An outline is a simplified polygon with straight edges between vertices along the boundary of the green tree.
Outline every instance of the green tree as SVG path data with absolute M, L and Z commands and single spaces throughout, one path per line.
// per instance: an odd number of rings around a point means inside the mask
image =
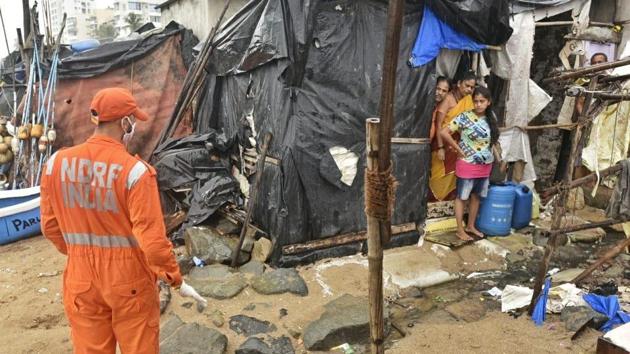
M 118 32 L 116 28 L 110 23 L 104 23 L 100 25 L 99 25 L 97 29 L 94 34 L 95 37 L 100 40 L 114 39 L 118 36 Z
M 125 21 L 128 25 L 131 32 L 135 31 L 137 29 L 142 25 L 144 21 L 142 17 L 143 16 L 138 15 L 134 13 L 130 13 L 125 17 Z

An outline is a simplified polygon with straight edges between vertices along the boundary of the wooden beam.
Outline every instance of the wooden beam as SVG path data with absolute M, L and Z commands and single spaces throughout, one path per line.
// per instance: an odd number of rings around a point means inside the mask
M 630 57 L 625 59 L 619 60 L 617 61 L 590 66 L 583 68 L 566 71 L 558 75 L 547 78 L 542 81 L 543 84 L 546 84 L 554 82 L 563 80 L 567 80 L 576 78 L 590 74 L 598 73 L 602 71 L 610 69 L 627 65 L 630 65 Z M 589 87 L 589 90 L 593 91 L 597 88 L 595 87 Z
M 588 183 L 597 181 L 598 176 L 594 172 L 584 177 L 571 181 L 565 188 L 571 189 Z M 541 200 L 545 200 L 554 195 L 558 193 L 562 190 L 562 185 L 556 185 L 556 186 L 546 189 L 539 193 Z M 620 172 L 622 168 L 620 164 L 615 165 L 610 167 L 603 170 L 599 171 L 599 177 L 600 179 Z
M 577 285 L 582 281 L 595 270 L 602 265 L 616 256 L 628 247 L 630 247 L 630 238 L 626 238 L 626 239 L 619 242 L 616 246 L 611 249 L 599 259 L 576 277 L 571 282 Z
M 315 240 L 300 244 L 294 244 L 283 246 L 282 251 L 283 255 L 289 255 L 332 247 L 358 242 L 362 242 L 367 239 L 367 235 L 366 231 L 361 231 L 339 235 L 317 240 Z M 409 232 L 417 230 L 415 223 L 405 223 L 407 224 L 395 225 L 392 226 L 392 235 L 395 235 Z

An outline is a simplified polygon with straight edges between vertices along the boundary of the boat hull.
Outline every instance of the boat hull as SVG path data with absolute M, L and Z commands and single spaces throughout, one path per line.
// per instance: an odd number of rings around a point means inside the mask
M 0 192 L 0 245 L 6 244 L 41 234 L 41 225 L 40 206 L 39 187 L 27 188 L 29 189 L 4 191 Z

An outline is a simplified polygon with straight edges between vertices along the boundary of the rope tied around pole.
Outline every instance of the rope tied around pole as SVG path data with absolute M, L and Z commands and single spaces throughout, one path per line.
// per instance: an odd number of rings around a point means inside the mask
M 392 173 L 392 163 L 389 168 L 383 172 L 376 170 L 371 171 L 366 168 L 365 175 L 365 210 L 367 215 L 383 221 L 390 220 L 393 212 L 395 200 L 395 193 L 398 183 Z

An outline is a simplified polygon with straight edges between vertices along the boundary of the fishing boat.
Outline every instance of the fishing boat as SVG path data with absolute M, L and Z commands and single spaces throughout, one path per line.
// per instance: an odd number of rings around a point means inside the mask
M 40 227 L 40 186 L 35 187 L 13 190 L 0 191 L 0 245 L 1 245 L 41 234 Z

